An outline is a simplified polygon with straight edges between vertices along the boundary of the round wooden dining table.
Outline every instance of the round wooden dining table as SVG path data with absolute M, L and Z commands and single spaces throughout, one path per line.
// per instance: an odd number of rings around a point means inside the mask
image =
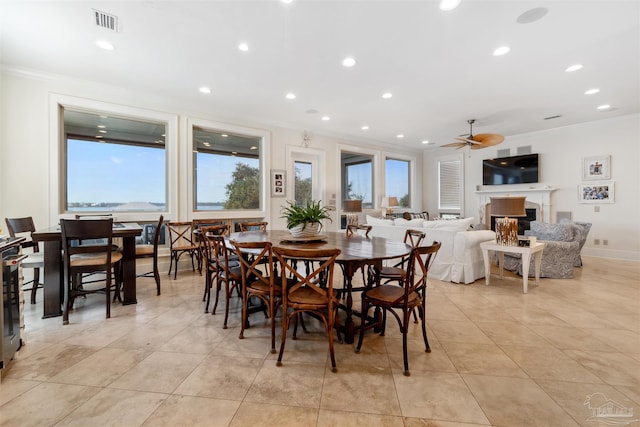
M 398 258 L 409 255 L 411 251 L 411 246 L 401 241 L 396 241 L 380 237 L 369 237 L 356 233 L 348 235 L 344 232 L 324 232 L 317 240 L 309 239 L 296 239 L 286 230 L 268 230 L 264 232 L 258 231 L 234 232 L 227 237 L 229 241 L 247 242 L 268 241 L 274 246 L 301 249 L 316 249 L 339 248 L 341 252 L 336 261 L 342 268 L 344 279 L 344 289 L 346 296 L 346 302 L 344 307 L 346 314 L 346 319 L 343 327 L 345 335 L 345 342 L 352 343 L 355 335 L 355 326 L 352 319 L 353 315 L 353 301 L 352 294 L 354 290 L 352 283 L 354 274 L 358 269 L 370 266 L 380 268 L 384 260 Z

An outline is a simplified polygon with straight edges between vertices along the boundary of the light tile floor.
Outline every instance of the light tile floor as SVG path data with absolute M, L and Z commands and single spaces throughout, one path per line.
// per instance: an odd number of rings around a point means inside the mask
M 633 411 L 633 416 L 617 420 L 639 426 L 640 410 L 640 263 L 585 257 L 585 267 L 576 270 L 576 278 L 563 280 L 543 279 L 523 295 L 520 277 L 493 278 L 488 288 L 482 279 L 468 286 L 431 280 L 428 296 L 428 330 L 432 351 L 425 354 L 419 327 L 412 324 L 409 344 L 411 377 L 402 376 L 402 341 L 395 324 L 389 323 L 385 338 L 368 331 L 361 354 L 354 354 L 354 345 L 336 343 L 337 373 L 330 372 L 326 338 L 317 324 L 308 321 L 310 333 L 301 333 L 298 341 L 288 340 L 282 367 L 276 367 L 270 348 L 268 323 L 260 312 L 253 315 L 244 340 L 239 340 L 239 304 L 233 297 L 228 330 L 221 329 L 223 316 L 203 312 L 202 294 L 204 279 L 196 273 L 181 270 L 176 281 L 163 274 L 162 295 L 157 297 L 152 279 L 139 279 L 137 306 L 113 305 L 111 319 L 105 320 L 102 296 L 92 296 L 80 301 L 70 317 L 71 324 L 63 327 L 61 318 L 42 319 L 41 293 L 37 305 L 26 304 L 26 344 L 3 372 L 0 387 L 0 425 L 5 426 L 395 426 L 610 426 L 610 420 L 592 417 L 594 409 L 608 401 Z

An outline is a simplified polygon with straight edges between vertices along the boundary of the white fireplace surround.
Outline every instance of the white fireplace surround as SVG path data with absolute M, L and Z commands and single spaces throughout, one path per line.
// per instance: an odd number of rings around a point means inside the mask
M 526 208 L 532 209 L 536 208 L 536 220 L 542 220 L 543 222 L 550 223 L 551 215 L 551 193 L 557 189 L 547 187 L 545 188 L 511 189 L 495 188 L 478 190 L 476 193 L 479 198 L 479 218 L 487 224 L 490 222 L 487 219 L 487 207 L 491 202 L 490 197 L 524 196 L 526 199 Z

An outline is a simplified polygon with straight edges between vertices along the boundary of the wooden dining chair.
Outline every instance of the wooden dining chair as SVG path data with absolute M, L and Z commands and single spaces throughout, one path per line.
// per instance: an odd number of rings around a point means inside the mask
M 239 338 L 244 339 L 245 328 L 249 325 L 248 318 L 251 298 L 256 297 L 261 301 L 263 310 L 270 320 L 271 330 L 271 353 L 276 353 L 275 344 L 275 317 L 282 300 L 282 288 L 281 279 L 276 276 L 272 251 L 272 244 L 268 242 L 243 242 L 231 241 L 240 262 L 242 275 L 242 323 Z
M 220 219 L 204 219 L 201 218 L 197 219 L 192 219 L 192 228 L 193 240 L 196 245 L 197 243 L 199 256 L 198 257 L 198 270 L 201 275 L 204 265 L 205 261 L 205 257 L 204 250 L 205 252 L 204 243 L 200 236 L 203 227 L 216 226 L 225 225 L 225 221 Z
M 174 269 L 174 281 L 177 277 L 178 267 L 178 261 L 183 254 L 188 254 L 191 259 L 192 269 L 195 272 L 196 265 L 194 261 L 194 256 L 197 260 L 200 254 L 199 245 L 194 241 L 193 232 L 193 222 L 179 222 L 171 221 L 166 223 L 166 226 L 169 232 L 170 246 L 170 263 L 168 275 L 170 275 L 173 267 Z
M 262 221 L 258 221 L 254 222 L 243 222 L 239 223 L 240 230 L 241 232 L 252 231 L 266 231 L 268 224 L 268 222 Z
M 392 266 L 383 266 L 380 270 L 376 272 L 379 280 L 385 280 L 384 284 L 394 281 L 401 285 L 406 275 L 406 266 L 411 256 L 410 254 L 409 256 L 403 257 L 396 263 Z M 414 229 L 407 229 L 404 238 L 404 243 L 409 244 L 413 248 L 420 246 L 425 237 L 425 233 Z
M 297 321 L 301 314 L 308 313 L 323 321 L 328 336 L 330 355 L 333 373 L 337 371 L 334 352 L 333 331 L 338 305 L 337 293 L 333 288 L 333 275 L 336 259 L 341 252 L 339 249 L 299 249 L 280 247 L 274 247 L 273 252 L 282 268 L 281 280 L 282 292 L 282 333 L 280 350 L 276 366 L 281 366 L 289 324 L 294 321 L 293 339 L 296 339 Z M 308 270 L 303 274 L 298 267 L 298 261 L 310 261 L 307 265 L 313 265 L 312 269 Z
M 157 291 L 157 295 L 161 295 L 161 283 L 158 265 L 158 248 L 164 220 L 163 214 L 160 216 L 154 232 L 153 244 L 144 244 L 136 245 L 135 252 L 136 259 L 152 258 L 152 270 L 144 273 L 138 274 L 137 277 L 153 277 L 156 283 Z
M 383 335 L 386 325 L 386 315 L 378 316 L 378 321 L 376 325 L 366 325 L 369 309 L 374 306 L 382 309 L 384 313 L 389 312 L 395 317 L 399 325 L 403 340 L 404 375 L 409 376 L 407 337 L 411 312 L 417 308 L 421 322 L 423 338 L 426 352 L 430 352 L 426 329 L 426 321 L 425 310 L 427 279 L 428 271 L 434 260 L 441 246 L 440 242 L 435 241 L 429 246 L 419 246 L 412 249 L 407 265 L 402 287 L 393 284 L 383 284 L 364 291 L 361 296 L 361 324 L 358 342 L 355 352 L 359 353 L 362 346 L 365 330 L 371 327 L 377 326 Z
M 225 315 L 223 325 L 223 329 L 227 329 L 227 325 L 229 312 L 230 299 L 234 289 L 241 297 L 242 273 L 239 262 L 230 258 L 230 255 L 223 235 L 216 235 L 209 233 L 205 233 L 206 242 L 210 254 L 210 258 L 216 265 L 211 267 L 216 269 L 215 281 L 216 281 L 215 299 L 212 310 L 212 315 L 215 315 L 218 303 L 220 290 L 224 285 L 225 295 Z
M 205 272 L 205 284 L 202 302 L 206 301 L 205 310 L 207 314 L 210 303 L 211 292 L 215 285 L 217 293 L 220 289 L 220 285 L 218 282 L 218 275 L 224 265 L 224 259 L 221 259 L 215 250 L 213 243 L 205 236 L 224 236 L 228 235 L 229 226 L 225 224 L 223 225 L 203 226 L 199 228 L 199 238 L 202 249 L 203 265 Z M 239 263 L 236 258 L 227 253 L 229 267 L 239 267 Z
M 24 268 L 29 268 L 33 269 L 33 279 L 24 284 L 24 286 L 31 285 L 31 293 L 30 298 L 31 304 L 35 304 L 37 289 L 43 287 L 40 283 L 40 269 L 44 269 L 44 254 L 39 251 L 39 244 L 31 238 L 31 234 L 36 231 L 34 222 L 32 217 L 25 217 L 21 218 L 5 218 L 5 220 L 10 237 L 18 237 L 23 235 L 29 239 L 22 243 L 21 246 L 23 253 L 29 255 L 22 261 L 21 266 Z
M 106 318 L 110 318 L 111 299 L 110 294 L 113 278 L 118 281 L 120 276 L 119 271 L 122 252 L 114 251 L 112 238 L 113 228 L 113 218 L 108 219 L 80 220 L 60 219 L 62 237 L 64 280 L 63 324 L 69 324 L 69 312 L 73 306 L 75 297 L 95 293 L 106 293 Z M 83 273 L 103 272 L 105 276 L 105 286 L 98 288 L 89 288 L 87 283 L 81 283 L 80 279 Z M 85 241 L 92 241 L 86 245 L 81 243 Z
M 372 226 L 370 225 L 352 224 L 348 224 L 346 227 L 346 234 L 349 238 L 350 237 L 355 234 L 358 234 L 358 231 L 365 231 L 364 236 L 369 239 L 369 234 L 372 230 Z

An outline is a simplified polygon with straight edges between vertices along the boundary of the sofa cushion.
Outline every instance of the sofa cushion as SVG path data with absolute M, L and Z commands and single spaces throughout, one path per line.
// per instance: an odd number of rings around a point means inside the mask
M 475 219 L 472 217 L 467 218 L 458 219 L 450 220 L 445 220 L 425 221 L 423 227 L 429 229 L 443 229 L 459 231 L 466 231 L 470 229 Z
M 394 220 L 388 219 L 379 218 L 368 215 L 366 215 L 366 224 L 371 225 L 394 225 Z
M 575 225 L 567 223 L 552 224 L 535 221 L 531 221 L 530 226 L 530 235 L 536 236 L 538 240 L 553 241 L 563 241 L 568 242 L 576 240 L 576 234 L 580 232 Z

